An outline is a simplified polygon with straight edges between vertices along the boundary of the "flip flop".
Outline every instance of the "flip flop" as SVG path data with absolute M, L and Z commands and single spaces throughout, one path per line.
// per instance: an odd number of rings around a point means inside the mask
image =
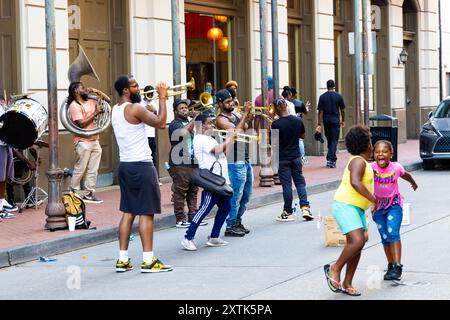
M 328 264 L 324 266 L 324 270 L 327 281 L 327 284 L 331 291 L 335 293 L 339 293 L 342 292 L 341 288 L 341 284 L 335 280 L 331 278 L 330 274 L 331 268 L 329 264 Z M 337 287 L 335 286 L 336 284 L 337 286 Z
M 345 294 L 349 295 L 350 296 L 361 296 L 361 293 L 356 289 L 352 287 L 348 287 L 350 288 L 342 288 L 342 293 Z

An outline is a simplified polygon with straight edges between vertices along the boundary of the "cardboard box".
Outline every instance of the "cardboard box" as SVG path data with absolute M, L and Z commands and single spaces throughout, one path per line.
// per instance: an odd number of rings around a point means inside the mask
M 325 242 L 326 246 L 330 247 L 345 246 L 346 244 L 346 236 L 342 234 L 342 232 L 339 227 L 333 216 L 330 215 L 325 217 Z M 369 219 L 366 213 L 366 223 L 369 228 Z M 366 241 L 368 241 L 368 228 L 365 232 Z
M 411 216 L 410 218 L 411 210 L 411 203 L 404 203 L 403 206 L 403 217 L 402 221 L 401 226 L 407 226 L 411 224 Z

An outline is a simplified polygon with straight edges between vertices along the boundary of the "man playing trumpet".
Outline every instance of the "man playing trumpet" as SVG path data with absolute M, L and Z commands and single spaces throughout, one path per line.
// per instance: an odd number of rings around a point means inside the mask
M 82 197 L 85 202 L 92 203 L 103 203 L 103 201 L 98 199 L 94 194 L 97 181 L 98 171 L 101 159 L 102 151 L 99 141 L 99 134 L 87 137 L 74 135 L 74 139 L 76 161 L 71 182 L 71 189 Z M 80 82 L 75 82 L 70 85 L 68 101 L 70 119 L 78 128 L 89 130 L 97 128 L 94 122 L 96 116 L 104 112 L 103 107 L 99 104 L 97 100 L 91 98 L 89 94 L 95 94 L 107 101 L 111 100 L 99 90 L 87 88 Z M 84 178 L 85 191 L 81 191 L 81 180 Z
M 232 151 L 228 156 L 228 171 L 231 184 L 234 194 L 231 200 L 231 205 L 230 212 L 226 221 L 227 225 L 225 233 L 225 236 L 236 237 L 242 237 L 251 232 L 242 225 L 242 217 L 246 210 L 246 207 L 250 199 L 252 192 L 254 176 L 253 175 L 253 169 L 250 163 L 249 156 L 249 144 L 236 141 Z M 220 113 L 217 118 L 216 123 L 217 128 L 221 130 L 227 130 L 234 129 L 238 133 L 243 132 L 248 129 L 248 123 L 251 119 L 250 108 L 251 103 L 247 102 L 245 106 L 243 114 L 239 115 L 234 112 L 234 106 L 232 94 L 227 90 L 220 90 L 216 95 L 216 100 L 220 109 Z

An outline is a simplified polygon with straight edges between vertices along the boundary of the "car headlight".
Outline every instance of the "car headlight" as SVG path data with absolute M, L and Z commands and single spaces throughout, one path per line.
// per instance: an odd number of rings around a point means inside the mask
M 434 128 L 430 125 L 426 126 L 423 126 L 422 131 L 423 134 L 425 134 L 429 135 L 438 136 L 438 135 Z

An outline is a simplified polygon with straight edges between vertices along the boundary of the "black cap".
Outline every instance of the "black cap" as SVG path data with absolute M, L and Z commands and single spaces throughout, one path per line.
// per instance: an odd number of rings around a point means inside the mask
M 320 132 L 316 132 L 314 136 L 315 140 L 318 141 L 322 143 L 324 143 L 324 140 L 321 133 Z
M 184 103 L 185 104 L 188 106 L 192 105 L 191 104 L 191 101 L 188 99 L 175 99 L 173 105 L 173 110 L 175 111 L 176 109 L 179 105 Z
M 217 103 L 222 102 L 223 102 L 228 99 L 233 97 L 232 96 L 231 93 L 227 90 L 225 89 L 223 89 L 219 91 L 215 94 Z

